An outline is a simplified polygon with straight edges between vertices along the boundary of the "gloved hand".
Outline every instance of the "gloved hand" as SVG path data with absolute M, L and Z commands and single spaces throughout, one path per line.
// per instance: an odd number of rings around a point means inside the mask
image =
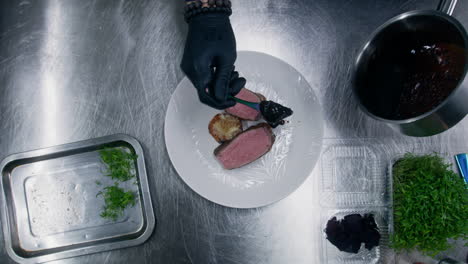
M 227 96 L 234 95 L 240 91 L 239 84 L 243 82 L 245 86 L 245 79 L 236 80 L 236 78 L 230 78 L 234 70 L 234 63 L 237 57 L 235 37 L 230 23 L 229 16 L 224 13 L 204 13 L 191 18 L 189 24 L 189 29 L 181 65 L 182 69 L 197 89 L 199 98 L 201 102 L 220 110 L 233 106 L 236 102 Z M 231 79 L 236 85 L 233 90 L 230 86 Z
M 239 77 L 239 73 L 237 71 L 233 71 L 231 75 L 231 78 L 229 84 L 229 90 L 232 96 L 234 96 L 238 94 L 242 88 L 244 88 L 246 84 L 246 79 L 242 77 Z M 229 99 L 230 101 L 234 99 Z M 236 103 L 234 100 L 234 104 Z

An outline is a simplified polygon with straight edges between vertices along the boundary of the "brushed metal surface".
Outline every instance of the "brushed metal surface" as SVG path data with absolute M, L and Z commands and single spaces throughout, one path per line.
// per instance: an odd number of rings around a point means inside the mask
M 149 240 L 140 246 L 63 260 L 55 263 L 256 263 L 319 263 L 319 243 L 320 231 L 318 187 L 315 182 L 318 170 L 295 192 L 285 199 L 268 207 L 245 210 L 228 209 L 206 201 L 190 190 L 175 173 L 164 147 L 163 122 L 170 95 L 183 77 L 179 65 L 187 29 L 182 17 L 182 1 L 168 0 L 113 1 L 105 0 L 56 1 L 6 0 L 0 2 L 0 155 L 5 158 L 8 154 L 117 133 L 125 133 L 136 137 L 143 145 L 155 212 L 158 217 L 158 226 Z M 385 142 L 388 150 L 399 151 L 412 150 L 410 142 L 441 149 L 456 141 L 463 141 L 468 133 L 468 122 L 466 118 L 455 127 L 438 136 L 421 139 L 409 139 L 391 130 L 387 126 L 364 115 L 352 97 L 351 70 L 360 47 L 376 28 L 390 18 L 403 12 L 418 9 L 435 9 L 438 0 L 240 0 L 234 2 L 232 21 L 239 49 L 264 52 L 284 60 L 301 72 L 314 90 L 322 104 L 325 121 L 324 136 L 330 138 L 377 138 Z M 467 28 L 468 24 L 468 1 L 459 1 L 453 15 Z M 7 257 L 2 236 L 0 246 L 0 263 L 15 263 Z M 425 260 L 416 256 L 401 256 L 400 263 L 414 259 Z M 467 253 L 464 249 L 453 252 L 460 260 Z
M 0 189 L 2 193 L 1 202 L 3 231 L 6 249 L 11 258 L 21 263 L 36 263 L 138 245 L 146 241 L 154 230 L 155 220 L 149 192 L 149 188 L 142 149 L 138 141 L 131 137 L 121 134 L 87 140 L 8 156 L 0 165 L 1 176 Z M 125 210 L 123 216 L 115 221 L 104 219 L 100 216 L 104 203 L 103 198 L 97 194 L 106 186 L 114 186 L 114 181 L 109 177 L 102 176 L 106 169 L 97 151 L 104 146 L 121 149 L 134 152 L 138 157 L 135 163 L 135 179 L 118 184 L 127 190 L 132 190 L 137 196 L 136 205 Z

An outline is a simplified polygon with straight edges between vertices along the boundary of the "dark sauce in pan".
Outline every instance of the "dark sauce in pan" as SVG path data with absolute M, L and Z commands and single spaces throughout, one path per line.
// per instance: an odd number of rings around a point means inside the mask
M 380 117 L 393 120 L 403 120 L 419 116 L 432 110 L 442 103 L 452 92 L 462 80 L 465 68 L 466 52 L 461 46 L 443 41 L 434 41 L 431 34 L 403 34 L 385 42 L 384 48 L 377 47 L 371 56 L 366 68 L 367 72 L 365 79 L 360 80 L 358 92 L 363 104 L 374 114 Z
M 401 95 L 394 114 L 394 119 L 405 119 L 418 116 L 433 109 L 445 100 L 457 86 L 463 76 L 464 62 L 465 55 L 462 49 L 452 44 L 440 43 L 418 47 L 405 51 L 405 56 L 402 56 L 402 63 L 407 64 L 408 72 L 403 80 L 403 84 Z

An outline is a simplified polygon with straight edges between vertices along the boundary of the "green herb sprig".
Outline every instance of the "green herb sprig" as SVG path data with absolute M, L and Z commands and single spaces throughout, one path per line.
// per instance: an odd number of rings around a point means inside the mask
M 409 250 L 416 249 L 427 255 L 433 256 L 451 247 L 447 240 L 461 238 L 467 239 L 468 229 L 468 196 L 466 185 L 462 179 L 450 169 L 450 164 L 446 164 L 440 156 L 434 155 L 417 156 L 413 154 L 406 154 L 403 158 L 396 162 L 393 167 L 394 193 L 394 226 L 395 232 L 391 238 L 391 246 L 397 250 Z
M 127 191 L 115 185 L 113 186 L 109 186 L 105 187 L 103 192 L 99 192 L 98 195 L 102 195 L 104 197 L 105 205 L 103 210 L 100 215 L 101 217 L 111 219 L 115 221 L 122 215 L 125 208 L 130 205 L 133 206 L 135 205 L 135 194 L 131 191 Z
M 137 155 L 132 153 L 125 152 L 124 150 L 116 148 L 107 148 L 99 150 L 100 156 L 102 160 L 107 166 L 107 175 L 113 179 L 123 182 L 129 180 L 134 177 L 133 171 L 134 167 L 135 160 L 137 159 Z
M 114 220 L 115 221 L 121 216 L 122 216 L 125 209 L 129 205 L 134 206 L 136 202 L 136 195 L 131 191 L 126 191 L 118 186 L 120 182 L 124 182 L 136 177 L 134 173 L 135 169 L 135 160 L 137 159 L 137 155 L 132 153 L 127 152 L 119 148 L 105 148 L 98 151 L 99 152 L 101 159 L 107 166 L 106 175 L 110 177 L 114 180 L 114 185 L 105 187 L 104 189 L 97 194 L 97 196 L 101 195 L 104 197 L 105 205 L 100 215 L 101 217 Z M 96 184 L 101 185 L 101 183 L 97 180 Z

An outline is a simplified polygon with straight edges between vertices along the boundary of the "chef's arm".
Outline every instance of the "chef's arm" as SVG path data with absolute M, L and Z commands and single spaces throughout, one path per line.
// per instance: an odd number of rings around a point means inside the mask
M 184 72 L 191 81 L 197 90 L 200 101 L 216 109 L 224 109 L 233 106 L 236 102 L 230 97 L 235 95 L 239 92 L 241 84 L 245 84 L 245 79 L 233 75 L 235 62 L 237 57 L 236 48 L 236 41 L 229 17 L 232 13 L 230 0 L 193 0 L 186 3 L 184 16 L 189 28 L 184 51 L 181 67 Z M 237 85 L 230 85 L 234 83 Z

